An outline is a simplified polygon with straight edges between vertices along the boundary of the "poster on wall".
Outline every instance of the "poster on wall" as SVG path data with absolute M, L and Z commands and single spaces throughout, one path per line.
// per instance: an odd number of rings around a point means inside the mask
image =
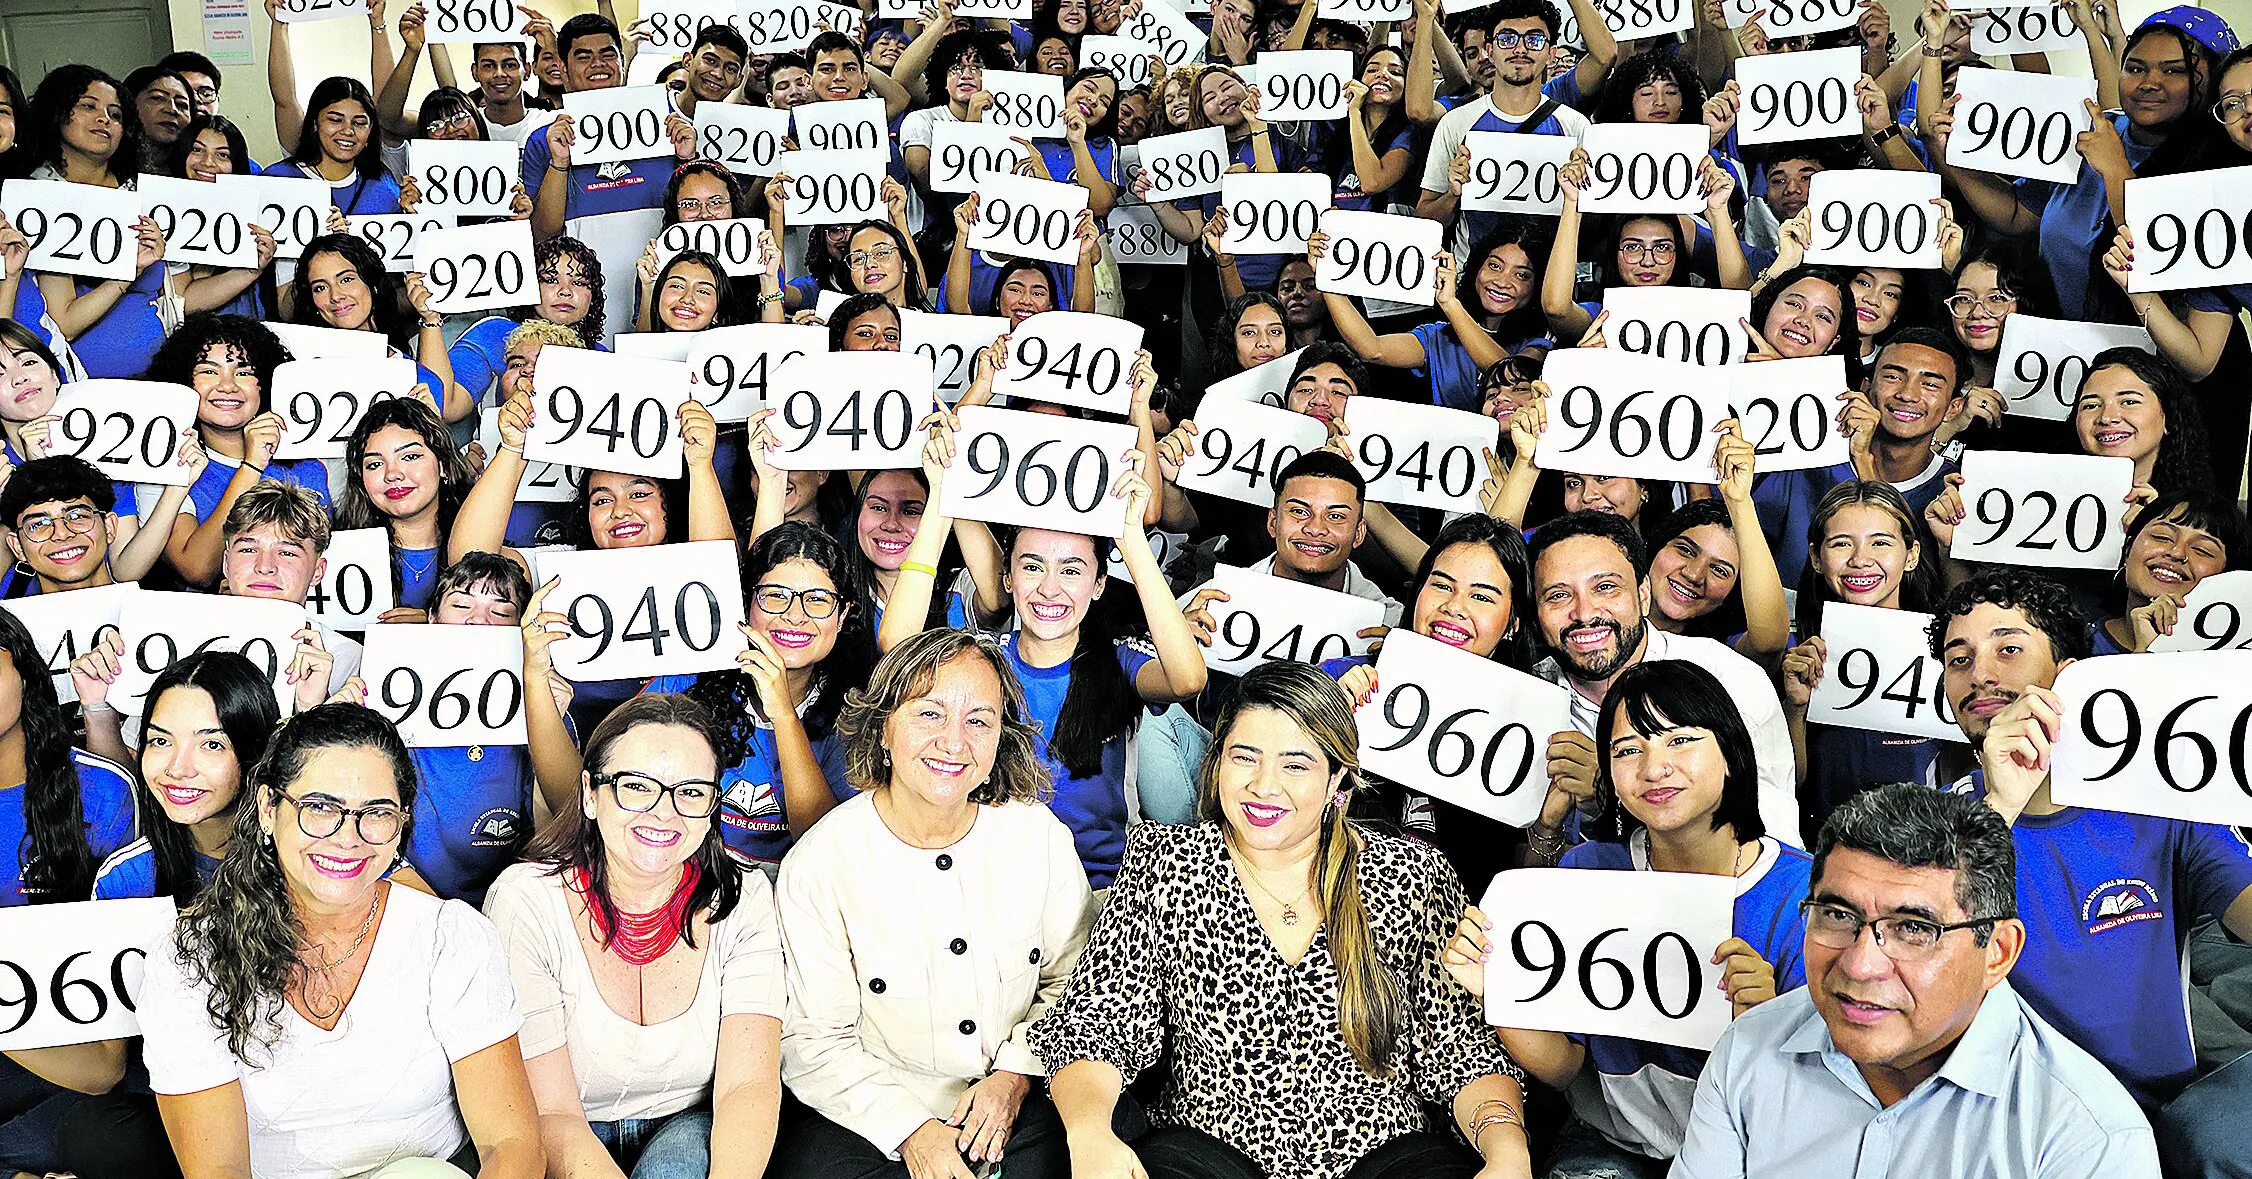
M 251 18 L 249 0 L 202 0 L 203 52 L 219 66 L 252 65 L 256 61 L 255 47 L 251 35 Z

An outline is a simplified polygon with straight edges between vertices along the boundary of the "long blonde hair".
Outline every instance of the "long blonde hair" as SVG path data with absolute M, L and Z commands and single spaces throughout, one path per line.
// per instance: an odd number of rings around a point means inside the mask
M 1357 1062 L 1372 1076 L 1388 1075 L 1397 1052 L 1404 997 L 1401 982 L 1381 961 L 1362 896 L 1358 870 L 1366 839 L 1348 818 L 1344 798 L 1338 798 L 1323 819 L 1314 880 L 1339 980 L 1338 1018 L 1340 1034 Z M 1289 718 L 1314 739 L 1332 773 L 1342 772 L 1338 790 L 1346 799 L 1358 785 L 1357 728 L 1349 701 L 1335 681 L 1310 664 L 1277 661 L 1262 665 L 1243 677 L 1237 696 L 1222 712 L 1199 770 L 1198 811 L 1204 821 L 1224 822 L 1217 781 L 1219 764 L 1233 724 L 1247 710 L 1268 708 Z

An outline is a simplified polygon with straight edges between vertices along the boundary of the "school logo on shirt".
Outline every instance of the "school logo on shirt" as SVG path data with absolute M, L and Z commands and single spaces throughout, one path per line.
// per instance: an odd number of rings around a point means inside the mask
M 2107 881 L 2090 892 L 2084 900 L 2080 910 L 2085 931 L 2092 936 L 2118 927 L 2144 921 L 2164 919 L 2165 915 L 2155 891 L 2150 885 L 2140 879 L 2122 878 Z
M 585 190 L 589 193 L 633 186 L 643 183 L 643 178 L 631 172 L 630 161 L 614 161 L 596 167 L 594 178 L 585 185 Z
M 471 828 L 471 846 L 494 847 L 513 846 L 518 840 L 522 825 L 522 815 L 514 809 L 498 808 L 483 812 Z
M 773 784 L 738 780 L 727 788 L 723 796 L 722 821 L 732 827 L 753 831 L 778 831 L 786 829 L 780 798 Z

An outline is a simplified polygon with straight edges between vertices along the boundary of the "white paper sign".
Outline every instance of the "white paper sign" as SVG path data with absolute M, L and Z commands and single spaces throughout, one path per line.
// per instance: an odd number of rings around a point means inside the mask
M 421 194 L 417 212 L 465 217 L 486 216 L 507 217 L 512 213 L 513 195 L 519 176 L 520 143 L 510 139 L 481 141 L 414 139 L 407 144 L 410 168 Z
M 424 26 L 427 43 L 435 44 L 489 42 L 507 40 L 530 41 L 524 32 L 525 16 L 512 0 L 430 0 L 430 10 Z
M 1710 958 L 1731 937 L 1736 880 L 1699 873 L 1518 869 L 1496 875 L 1480 906 L 1493 924 L 1489 936 L 1498 948 L 1485 966 L 1486 1021 L 1496 1026 L 1617 1036 L 1701 1050 L 1712 1048 L 1730 1023 L 1732 1008 Z
M 1128 320 L 1092 313 L 1052 311 L 1034 314 L 1015 326 L 1009 337 L 1008 361 L 995 382 L 995 392 L 1014 398 L 1085 407 L 1125 416 L 1132 398 L 1132 370 L 1143 339 L 1143 327 Z
M 1729 28 L 1740 28 L 1756 17 L 1771 38 L 1794 37 L 1854 27 L 1862 11 L 1859 0 L 1730 0 L 1727 6 Z
M 988 71 L 984 76 L 985 89 L 992 94 L 992 103 L 983 114 L 983 121 L 997 127 L 1008 128 L 1027 138 L 1060 138 L 1065 134 L 1062 120 L 1063 88 L 1061 76 L 1011 71 Z
M 2252 711 L 2252 677 L 2245 676 L 2246 657 L 2232 650 L 2113 656 L 2078 660 L 2058 673 L 2055 683 L 2063 726 L 2053 749 L 2051 795 L 2058 804 L 2234 826 L 2252 822 L 2252 776 L 2244 734 Z
M 607 164 L 671 155 L 673 147 L 664 125 L 671 108 L 667 89 L 659 85 L 613 87 L 567 93 L 564 97 L 564 116 L 574 119 L 571 161 L 574 166 Z
M 369 14 L 368 0 L 282 0 L 272 15 L 276 23 L 309 23 L 335 19 L 356 18 L 365 19 Z
M 1848 388 L 1843 356 L 1825 355 L 1783 359 L 1719 370 L 1730 386 L 1727 412 L 1738 421 L 1743 437 L 1754 446 L 1756 471 L 1763 472 L 1829 468 L 1851 461 L 1850 439 L 1834 426 L 1842 395 Z
M 920 354 L 901 352 L 823 352 L 784 362 L 776 368 L 767 398 L 777 412 L 769 421 L 781 446 L 772 456 L 774 465 L 781 470 L 860 470 L 920 468 L 927 430 L 922 423 L 935 408 L 931 362 Z
M 1257 53 L 1255 60 L 1260 69 L 1260 118 L 1270 121 L 1343 118 L 1347 110 L 1347 81 L 1355 74 L 1353 54 L 1345 50 L 1306 50 Z
M 553 552 L 540 560 L 539 576 L 561 579 L 545 606 L 566 616 L 573 633 L 551 646 L 554 665 L 566 678 L 579 683 L 731 669 L 747 642 L 738 627 L 746 615 L 735 543 L 723 540 L 666 544 L 635 549 Z
M 1648 286 L 1606 288 L 1602 306 L 1609 316 L 1604 335 L 1610 349 L 1710 367 L 1740 363 L 1751 348 L 1743 324 L 1750 316 L 1750 292 L 1716 288 Z
M 1139 145 L 1141 166 L 1150 183 L 1143 199 L 1152 204 L 1220 192 L 1229 161 L 1225 132 L 1216 126 L 1148 138 Z M 1145 12 L 1160 5 L 1145 5 Z
M 1510 826 L 1525 827 L 1538 818 L 1548 792 L 1546 752 L 1550 735 L 1571 730 L 1570 690 L 1397 626 L 1388 633 L 1376 663 L 1378 691 L 1358 712 L 1362 769 Z
M 1435 305 L 1436 257 L 1442 246 L 1443 224 L 1426 218 L 1332 208 L 1321 215 L 1320 227 L 1328 236 L 1327 248 L 1316 270 L 1316 288 L 1321 291 L 1418 306 Z
M 2135 244 L 2135 258 L 2128 288 L 2134 293 L 2159 292 L 2252 282 L 2252 239 L 2239 230 L 2252 215 L 2252 165 L 2161 177 L 2128 179 L 2125 188 L 2126 209 Z
M 933 366 L 933 388 L 937 398 L 950 405 L 960 400 L 973 377 L 976 353 L 1009 333 L 1012 325 L 1007 317 L 960 315 L 901 309 L 901 350 L 927 358 Z
M 1678 124 L 1601 123 L 1591 126 L 1580 143 L 1590 155 L 1587 184 L 1578 203 L 1582 212 L 1692 213 L 1702 211 L 1703 199 L 1699 192 L 1698 167 L 1707 154 L 1707 131 L 1700 123 Z
M 2157 347 L 2146 328 L 2048 319 L 2017 312 L 2005 319 L 1995 364 L 1995 389 L 2009 399 L 2004 411 L 2010 415 L 2056 421 L 2069 420 L 2093 357 L 2115 347 L 2132 347 L 2155 354 Z
M 789 176 L 787 215 L 791 226 L 842 224 L 882 218 L 881 183 L 889 158 L 885 151 L 825 151 L 803 150 L 782 152 L 776 163 L 776 173 Z
M 1107 220 L 1107 238 L 1112 256 L 1121 265 L 1152 265 L 1185 266 L 1189 259 L 1188 246 L 1172 236 L 1164 226 L 1153 208 L 1143 205 L 1121 206 L 1114 207 Z
M 1335 185 L 1325 173 L 1265 173 L 1251 172 L 1226 175 L 1221 186 L 1221 206 L 1226 212 L 1227 222 L 1224 248 L 1236 255 L 1304 255 L 1309 237 L 1320 227 L 1322 214 L 1333 206 Z
M 756 3 L 747 0 L 739 5 L 735 25 L 744 35 L 753 54 L 792 52 L 802 53 L 825 24 L 859 40 L 858 25 L 859 12 L 844 5 L 823 3 L 818 0 L 798 0 L 794 3 Z M 967 15 L 957 8 L 956 15 Z
M 15 179 L 0 187 L 0 210 L 31 245 L 22 269 L 114 281 L 130 280 L 137 275 L 138 227 L 142 211 L 140 197 L 132 191 L 51 180 Z
M 391 565 L 391 548 L 388 528 L 376 527 L 335 531 L 324 554 L 325 567 L 320 578 L 308 592 L 305 605 L 312 617 L 334 629 L 362 631 L 395 606 Z
M 956 453 L 942 486 L 940 512 L 951 517 L 1111 538 L 1124 532 L 1125 502 L 1110 492 L 1137 440 L 1136 427 L 986 406 L 967 406 L 960 408 Z
M 1280 473 L 1303 454 L 1320 449 L 1327 441 L 1327 427 L 1314 417 L 1249 401 L 1207 397 L 1196 411 L 1196 449 L 1181 467 L 1178 486 L 1248 503 L 1264 509 L 1273 507 Z
M 389 344 L 385 336 L 379 332 L 339 329 L 322 326 L 293 324 L 279 321 L 269 321 L 264 325 L 277 336 L 293 358 L 303 360 L 333 357 L 384 358 L 388 356 Z
M 724 103 L 698 103 L 695 117 L 698 158 L 718 163 L 733 173 L 749 176 L 773 176 L 789 126 L 789 112 L 770 108 Z
M 717 256 L 728 276 L 760 275 L 766 271 L 768 259 L 762 244 L 768 229 L 763 219 L 746 217 L 711 221 L 678 222 L 665 228 L 657 238 L 660 254 L 667 259 L 690 248 Z
M 1157 46 L 1141 42 L 1127 36 L 1105 35 L 1090 32 L 1082 38 L 1080 49 L 1081 61 L 1085 67 L 1109 70 L 1117 80 L 1121 91 L 1151 85 L 1151 71 L 1149 59 L 1152 54 L 1163 55 Z
M 714 24 L 732 24 L 736 6 L 726 0 L 645 0 L 639 7 L 641 31 L 646 35 L 640 39 L 636 57 L 647 56 L 672 59 L 686 54 L 703 27 Z
M 1079 185 L 997 173 L 986 178 L 968 239 L 970 248 L 1015 257 L 1028 257 L 1067 266 L 1076 264 L 1080 248 L 1077 230 L 1079 215 L 1088 209 L 1088 191 Z
M 1249 569 L 1223 565 L 1216 567 L 1209 585 L 1230 595 L 1226 601 L 1211 601 L 1207 607 L 1216 628 L 1203 655 L 1209 670 L 1239 675 L 1271 660 L 1287 660 L 1314 663 L 1364 653 L 1370 643 L 1357 632 L 1384 624 L 1384 603 L 1281 578 Z
M 413 395 L 418 379 L 416 362 L 404 358 L 338 359 L 293 360 L 279 365 L 272 376 L 269 405 L 283 417 L 284 433 L 275 457 L 281 459 L 314 458 L 344 459 L 349 438 L 365 411 L 377 401 Z
M 1959 560 L 1985 561 L 2046 568 L 2117 569 L 2125 542 L 2121 518 L 2133 480 L 2133 462 L 2127 458 L 1972 450 L 1963 455 L 1961 498 L 1968 514 L 1955 530 L 1949 554 Z
M 657 478 L 679 478 L 685 471 L 677 413 L 692 393 L 688 364 L 579 349 L 543 350 L 534 373 L 535 415 L 525 443 L 526 459 Z
M 1211 383 L 1206 389 L 1205 400 L 1209 401 L 1215 398 L 1246 401 L 1278 408 L 1286 407 L 1288 390 L 1296 362 L 1305 349 L 1298 349 L 1240 373 Z
M 275 258 L 291 260 L 301 259 L 306 243 L 326 232 L 327 217 L 334 207 L 334 192 L 325 181 L 305 177 L 228 174 L 220 174 L 213 183 L 246 192 L 257 207 L 251 222 L 270 231 L 276 242 Z
M 1595 6 L 1607 27 L 1622 41 L 1645 38 L 1656 34 L 1687 30 L 1693 22 L 1696 5 L 1692 0 L 1597 0 Z
M 0 992 L 21 991 L 0 1008 L 14 1012 L 7 1030 L 0 1033 L 0 1049 L 10 1052 L 133 1037 L 140 1032 L 135 1005 L 149 953 L 170 953 L 172 931 L 178 912 L 170 897 L 23 905 L 0 909 L 0 980 Z
M 822 151 L 865 151 L 888 150 L 885 122 L 884 100 L 877 96 L 855 100 L 810 102 L 794 108 L 791 113 L 794 135 L 800 147 Z
M 428 231 L 417 236 L 417 261 L 432 294 L 431 310 L 444 313 L 463 313 L 534 304 L 539 300 L 538 280 L 530 221 L 503 221 L 486 224 Z
M 368 628 L 362 674 L 369 706 L 393 721 L 409 748 L 449 748 L 490 745 L 506 746 L 526 744 L 522 633 L 516 626 L 379 624 Z
M 772 371 L 786 361 L 799 356 L 827 351 L 828 337 L 826 328 L 811 325 L 758 323 L 708 329 L 691 335 L 692 343 L 686 355 L 694 395 L 718 422 L 742 422 L 767 405 L 767 395 Z
M 126 600 L 119 621 L 125 656 L 108 700 L 125 715 L 142 716 L 145 694 L 157 676 L 183 656 L 209 650 L 225 650 L 244 654 L 275 686 L 277 703 L 288 702 L 294 690 L 283 681 L 296 646 L 293 636 L 308 623 L 304 605 L 271 599 L 182 592 L 145 591 Z
M 1736 130 L 1741 143 L 1748 145 L 1853 136 L 1861 130 L 1859 112 L 1855 103 L 1855 87 L 1863 71 L 1860 49 L 1846 48 L 1770 54 L 1740 58 L 1736 69 L 1743 103 Z
M 1933 173 L 1873 169 L 1817 172 L 1810 185 L 1808 205 L 1812 238 L 1806 257 L 1810 263 L 1913 269 L 1937 269 L 1942 266 L 1939 232 L 1940 177 Z
M 520 479 L 515 497 L 517 503 L 569 503 L 575 500 L 574 473 L 564 465 L 541 462 L 528 463 Z M 489 456 L 498 454 L 501 437 L 498 420 L 501 406 L 488 406 L 479 410 L 478 439 Z
M 59 419 L 49 434 L 48 453 L 83 458 L 118 483 L 192 484 L 196 473 L 176 462 L 180 444 L 194 428 L 200 399 L 190 386 L 158 382 L 116 379 L 94 379 L 63 384 L 50 412 Z
M 1469 154 L 1470 175 L 1461 192 L 1460 208 L 1469 211 L 1504 212 L 1557 217 L 1562 211 L 1562 194 L 1557 170 L 1568 161 L 1578 142 L 1570 137 L 1470 130 L 1463 139 Z
M 249 227 L 257 208 L 240 189 L 168 176 L 142 174 L 137 185 L 143 211 L 155 221 L 165 243 L 163 259 L 171 263 L 248 269 L 257 265 L 257 242 Z
M 1361 23 L 1403 20 L 1412 14 L 1412 0 L 1320 0 L 1317 16 Z
M 1974 14 L 1971 23 L 1973 52 L 1980 55 L 2030 54 L 2060 51 L 2086 53 L 2086 40 L 2074 22 L 2070 4 L 2035 3 L 2026 6 L 1996 7 Z
M 421 233 L 455 227 L 457 221 L 453 217 L 418 214 L 379 214 L 346 218 L 351 230 L 372 245 L 384 261 L 386 272 L 404 274 L 415 271 L 417 262 L 416 245 Z
M 620 334 L 612 338 L 612 349 L 616 354 L 684 363 L 694 348 L 700 332 L 679 332 L 653 331 Z
M 1728 370 L 1666 361 L 1611 349 L 1560 349 L 1549 355 L 1542 377 L 1552 390 L 1548 424 L 1535 453 L 1542 470 L 1653 480 L 1709 483 L 1714 477 L 1713 454 L 1718 436 L 1712 431 L 1728 413 Z
M 70 663 L 105 639 L 119 633 L 119 621 L 126 599 L 142 591 L 137 583 L 125 582 L 7 600 L 2 607 L 24 625 L 43 657 L 60 702 L 71 703 L 78 698 L 69 670 Z
M 990 177 L 1013 174 L 1026 157 L 1023 149 L 1016 142 L 1017 134 L 1010 129 L 985 123 L 940 120 L 933 123 L 928 174 L 933 193 L 964 193 L 980 191 Z
M 1119 27 L 1118 34 L 1154 47 L 1170 68 L 1203 59 L 1208 38 L 1204 31 L 1162 0 L 1142 4 L 1139 13 Z M 1019 0 L 1029 12 L 1030 0 Z
M 1477 492 L 1486 475 L 1482 452 L 1498 443 L 1499 428 L 1494 419 L 1481 413 L 1372 397 L 1349 397 L 1344 413 L 1355 464 L 1367 481 L 1365 496 L 1370 501 L 1469 512 L 1481 511 Z
M 1832 601 L 1822 605 L 1822 636 L 1827 652 L 1822 677 L 1813 690 L 1806 716 L 1808 723 L 1961 742 L 1964 738 L 1946 695 L 1943 665 L 1930 655 L 1927 634 L 1930 614 Z
M 1951 166 L 2070 184 L 2078 177 L 2082 163 L 2076 137 L 2091 126 L 2083 103 L 2096 98 L 2094 79 L 1998 70 L 1973 70 L 1958 77 L 1956 117 L 1944 160 Z
M 2252 571 L 2237 570 L 2204 577 L 2186 596 L 2171 634 L 2158 635 L 2149 648 L 2151 652 L 2214 651 L 2252 650 Z

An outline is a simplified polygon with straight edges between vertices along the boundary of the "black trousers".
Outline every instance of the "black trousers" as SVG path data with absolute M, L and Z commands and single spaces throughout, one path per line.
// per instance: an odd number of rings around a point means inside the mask
M 781 1129 L 766 1179 L 908 1179 L 906 1164 L 889 1159 L 883 1151 L 856 1132 L 846 1129 L 786 1095 Z M 1064 1128 L 1042 1085 L 1036 1085 L 1025 1097 L 1012 1133 L 1004 1146 L 1001 1170 L 1007 1179 L 1070 1179 L 1070 1164 Z M 1133 1099 L 1122 1097 L 1113 1121 L 1113 1129 L 1129 1140 L 1146 1129 L 1147 1123 Z
M 82 1101 L 64 1119 L 57 1136 L 57 1151 L 66 1169 L 84 1179 L 182 1179 L 153 1096 L 147 1093 L 114 1092 Z
M 1165 1127 L 1150 1131 L 1131 1144 L 1151 1179 L 1266 1179 L 1258 1164 L 1233 1147 L 1201 1131 L 1185 1127 Z M 1434 1132 L 1416 1132 L 1392 1139 L 1367 1154 L 1347 1172 L 1345 1179 L 1471 1179 L 1480 1168 L 1477 1155 L 1448 1137 Z

